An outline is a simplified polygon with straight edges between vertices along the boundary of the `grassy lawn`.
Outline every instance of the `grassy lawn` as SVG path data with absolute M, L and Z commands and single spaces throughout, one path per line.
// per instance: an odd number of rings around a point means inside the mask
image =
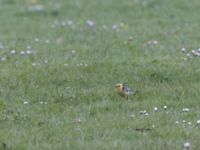
M 0 149 L 11 150 L 74 150 L 78 149 L 85 150 L 92 149 L 99 150 L 182 150 L 185 142 L 191 143 L 189 149 L 197 150 L 200 146 L 200 127 L 197 123 L 200 118 L 200 57 L 192 55 L 200 46 L 199 42 L 200 38 L 199 29 L 199 12 L 200 0 L 184 0 L 65 0 L 0 0 L 0 127 Z M 126 83 L 131 87 L 140 91 L 135 95 L 131 96 L 129 100 L 120 97 L 115 90 L 115 83 Z M 151 129 L 148 131 L 140 131 L 136 129 Z M 157 112 L 153 111 L 156 107 L 158 108 Z M 145 110 L 147 114 L 140 114 Z M 184 53 L 180 50 L 187 49 Z M 167 106 L 166 111 L 163 106 Z

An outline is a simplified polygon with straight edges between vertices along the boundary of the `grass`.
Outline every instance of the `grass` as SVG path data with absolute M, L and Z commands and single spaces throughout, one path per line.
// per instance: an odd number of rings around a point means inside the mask
M 0 145 L 1 149 L 18 150 L 31 150 L 40 149 L 44 150 L 67 149 L 103 149 L 108 150 L 113 149 L 150 150 L 154 149 L 165 150 L 170 149 L 181 150 L 185 142 L 191 142 L 191 149 L 198 149 L 200 136 L 199 127 L 195 122 L 200 119 L 200 104 L 199 100 L 200 84 L 199 68 L 200 58 L 194 56 L 190 59 L 186 54 L 199 47 L 199 34 L 197 33 L 199 25 L 199 19 L 198 9 L 200 4 L 198 0 L 189 1 L 185 0 L 168 1 L 148 0 L 100 0 L 84 0 L 80 1 L 66 0 L 38 0 L 35 5 L 43 5 L 45 10 L 37 11 L 30 10 L 34 5 L 28 0 L 0 0 L 0 48 L 0 67 Z M 118 96 L 113 86 L 119 82 L 128 83 L 129 86 L 138 90 L 138 94 L 126 100 Z M 136 128 L 151 128 L 151 131 L 137 133 Z M 91 20 L 95 23 L 95 27 L 87 27 L 86 20 Z M 150 114 L 147 116 L 138 114 L 141 110 L 145 110 Z M 31 51 L 30 55 L 22 55 L 22 51 L 26 52 L 27 49 Z M 190 112 L 182 112 L 182 108 L 189 108 Z M 151 40 L 157 40 L 159 44 L 151 44 Z M 180 52 L 183 47 L 187 49 L 186 53 Z M 153 107 L 158 107 L 158 112 L 153 112 Z M 168 106 L 167 110 L 162 109 L 164 105 Z M 11 50 L 15 50 L 16 54 L 11 54 Z M 134 40 L 129 40 L 131 36 Z

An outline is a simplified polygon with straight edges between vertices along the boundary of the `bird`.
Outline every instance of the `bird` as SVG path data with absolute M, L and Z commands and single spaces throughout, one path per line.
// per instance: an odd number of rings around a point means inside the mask
M 132 88 L 129 88 L 127 84 L 119 83 L 115 85 L 117 92 L 120 96 L 125 97 L 127 100 L 129 96 L 130 95 L 135 93 L 136 92 L 130 89 Z
M 35 0 L 32 0 L 30 1 L 32 5 L 33 3 L 33 5 L 37 3 L 39 1 Z

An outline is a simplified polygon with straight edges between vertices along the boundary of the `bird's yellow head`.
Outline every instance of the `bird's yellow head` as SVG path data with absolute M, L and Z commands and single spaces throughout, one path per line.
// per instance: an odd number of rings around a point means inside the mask
M 36 0 L 31 0 L 31 4 L 35 4 L 39 1 Z
M 123 84 L 119 83 L 115 85 L 116 88 L 118 92 L 122 92 L 123 90 Z
M 119 83 L 115 85 L 116 88 L 121 87 L 123 87 L 123 84 Z

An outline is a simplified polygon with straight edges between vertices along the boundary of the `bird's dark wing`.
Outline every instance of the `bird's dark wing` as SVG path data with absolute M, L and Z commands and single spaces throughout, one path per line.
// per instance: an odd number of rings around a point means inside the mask
M 127 86 L 129 85 L 123 84 L 123 90 L 127 92 L 132 92 L 132 90 Z

